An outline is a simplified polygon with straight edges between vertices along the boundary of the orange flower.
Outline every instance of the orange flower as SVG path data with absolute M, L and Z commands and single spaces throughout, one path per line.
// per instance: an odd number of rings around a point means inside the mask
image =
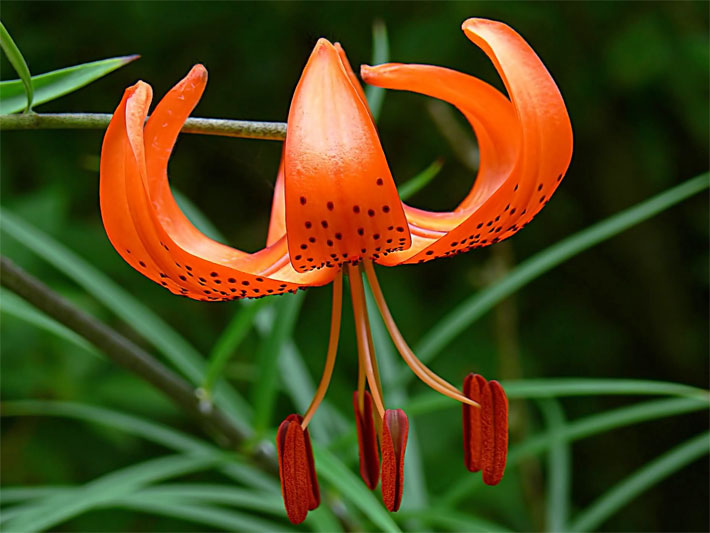
M 217 243 L 198 231 L 177 207 L 168 185 L 167 163 L 178 133 L 201 96 L 207 81 L 207 71 L 199 64 L 163 98 L 145 123 L 153 92 L 144 81 L 128 88 L 107 130 L 102 149 L 100 199 L 106 233 L 119 254 L 138 271 L 175 293 L 202 301 L 260 297 L 334 282 L 331 333 L 324 373 L 312 403 L 303 417 L 291 415 L 280 425 L 277 439 L 282 486 L 288 517 L 297 524 L 319 503 L 319 492 L 307 426 L 325 394 L 333 368 L 339 338 L 343 271 L 348 273 L 356 326 L 360 369 L 354 403 L 360 450 L 360 471 L 368 487 L 374 490 L 380 477 L 386 508 L 397 511 L 401 500 L 408 421 L 402 410 L 386 410 L 365 305 L 362 272 L 366 275 L 392 340 L 407 364 L 429 387 L 463 403 L 465 464 L 472 471 L 482 470 L 485 483 L 498 484 L 503 474 L 507 444 L 507 401 L 501 385 L 470 374 L 462 392 L 432 372 L 418 360 L 396 327 L 376 278 L 373 263 L 389 266 L 427 261 L 499 242 L 523 228 L 548 201 L 568 168 L 572 151 L 572 132 L 564 102 L 551 76 L 529 45 L 507 25 L 489 20 L 469 19 L 463 25 L 464 34 L 488 55 L 503 80 L 509 97 L 479 79 L 437 66 L 393 64 L 361 68 L 364 81 L 382 87 L 420 92 L 452 103 L 466 116 L 477 136 L 481 157 L 480 170 L 471 192 L 452 212 L 431 212 L 407 206 L 399 198 L 363 92 L 340 45 L 319 39 L 292 98 L 282 164 L 276 183 L 266 248 L 251 254 Z

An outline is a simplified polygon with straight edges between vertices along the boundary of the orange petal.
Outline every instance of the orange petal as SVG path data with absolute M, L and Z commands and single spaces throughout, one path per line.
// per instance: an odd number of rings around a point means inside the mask
M 285 205 L 284 192 L 284 185 L 283 156 L 279 165 L 276 181 L 274 185 L 274 192 L 272 202 L 272 207 L 266 245 L 270 246 L 286 235 Z
M 280 425 L 277 432 L 277 450 L 282 494 L 288 518 L 293 524 L 298 524 L 304 521 L 308 511 L 317 508 L 320 502 L 320 495 L 314 463 L 312 449 L 308 432 L 301 427 L 302 416 L 293 414 L 287 417 Z
M 434 213 L 411 208 L 405 209 L 415 243 L 409 251 L 396 253 L 378 261 L 386 265 L 419 262 L 495 243 L 516 233 L 542 208 L 556 188 L 570 162 L 572 150 L 572 130 L 564 103 L 557 87 L 537 55 L 515 31 L 502 23 L 480 19 L 468 19 L 463 26 L 465 34 L 489 56 L 502 78 L 512 102 L 512 106 L 493 89 L 474 78 L 435 67 L 411 65 L 387 65 L 363 68 L 362 75 L 366 82 L 385 87 L 412 90 L 444 99 L 457 106 L 470 121 L 477 135 L 481 152 L 481 166 L 478 177 L 470 194 L 452 213 Z
M 404 213 L 368 109 L 354 86 L 336 49 L 325 39 L 320 38 L 307 64 L 294 94 L 288 118 L 289 125 L 284 151 L 286 226 L 291 260 L 296 270 L 300 272 L 362 258 L 378 258 L 383 252 L 410 247 L 410 237 Z
M 197 230 L 177 208 L 167 182 L 166 165 L 178 131 L 201 95 L 206 79 L 204 68 L 198 65 L 162 101 L 146 127 L 149 143 L 144 140 L 144 123 L 152 97 L 150 85 L 140 82 L 127 90 L 108 127 L 102 149 L 100 195 L 102 216 L 109 239 L 122 257 L 141 273 L 175 293 L 202 300 L 217 300 L 260 296 L 295 290 L 300 287 L 327 283 L 332 277 L 329 272 L 305 275 L 295 272 L 290 266 L 285 238 L 268 248 L 254 254 L 248 254 L 213 241 Z
M 363 406 L 363 412 L 359 410 L 358 393 L 356 390 L 353 395 L 353 404 L 355 412 L 360 463 L 360 472 L 363 480 L 370 490 L 374 490 L 378 484 L 380 468 L 380 462 L 377 445 L 376 430 L 373 417 L 372 398 L 368 391 L 364 391 Z
M 408 434 L 408 420 L 406 414 L 400 409 L 387 410 L 383 419 L 381 448 L 382 452 L 382 462 L 381 485 L 383 501 L 387 509 L 391 512 L 397 511 L 400 506 L 402 496 L 404 479 L 404 458 Z

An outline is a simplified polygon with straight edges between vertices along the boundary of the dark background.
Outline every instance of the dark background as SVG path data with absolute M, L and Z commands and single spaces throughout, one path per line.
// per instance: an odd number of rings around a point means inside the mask
M 412 344 L 460 301 L 524 258 L 591 224 L 705 171 L 708 165 L 708 4 L 704 2 L 458 2 L 338 3 L 3 2 L 1 17 L 35 73 L 107 57 L 139 53 L 142 59 L 73 94 L 36 108 L 40 112 L 112 112 L 126 87 L 140 78 L 150 83 L 159 97 L 198 61 L 208 68 L 211 79 L 196 116 L 284 121 L 292 92 L 312 47 L 320 35 L 343 44 L 354 66 L 371 61 L 371 23 L 380 18 L 389 29 L 391 61 L 447 65 L 501 85 L 486 57 L 460 31 L 461 22 L 471 16 L 499 19 L 518 30 L 542 58 L 565 98 L 575 134 L 575 151 L 569 172 L 552 201 L 527 229 L 501 245 L 425 265 L 379 270 L 380 280 L 401 329 Z M 703 193 L 569 261 L 524 288 L 501 310 L 487 315 L 455 341 L 435 363 L 435 371 L 458 382 L 474 363 L 484 374 L 515 378 L 515 361 L 522 377 L 575 377 L 655 379 L 708 387 L 707 196 Z M 96 131 L 3 132 L 1 151 L 2 204 L 60 240 L 143 299 L 203 352 L 207 352 L 235 309 L 232 304 L 205 305 L 175 298 L 135 273 L 112 250 L 103 232 L 98 211 L 98 157 L 102 134 Z M 257 250 L 264 242 L 281 143 L 183 135 L 171 162 L 171 181 L 209 216 L 234 246 Z M 100 403 L 158 418 L 176 426 L 188 424 L 156 393 L 109 364 L 69 354 L 66 345 L 9 317 L 2 324 L 2 386 L 4 399 L 41 397 Z M 157 454 L 151 446 L 59 419 L 19 419 L 5 423 L 2 443 L 4 484 L 77 484 L 109 470 Z M 431 120 L 425 97 L 389 91 L 378 126 L 395 181 L 403 183 L 440 156 L 446 162 L 438 178 L 410 200 L 413 205 L 433 209 L 453 208 L 471 187 L 472 175 L 458 160 Z M 619 480 L 658 455 L 708 427 L 706 413 L 659 420 L 610 432 L 575 443 L 572 500 L 574 509 L 583 508 Z M 708 463 L 704 458 L 657 485 L 604 524 L 606 531 L 707 531 Z M 458 413 L 417 420 L 431 492 L 446 488 L 448 471 L 459 472 L 445 454 L 458 432 Z M 296 341 L 317 374 L 326 340 L 330 290 L 310 290 L 299 320 Z M 15 243 L 5 239 L 2 252 L 106 321 L 124 327 L 72 283 Z M 352 328 L 347 312 L 340 361 L 328 399 L 347 412 L 356 374 Z M 563 401 L 569 419 L 630 403 L 634 398 L 583 397 Z M 120 513 L 120 527 L 144 530 L 184 528 L 173 522 Z M 504 503 L 492 506 L 491 516 L 518 529 L 534 528 L 535 520 L 506 518 Z M 65 529 L 101 530 L 103 511 L 72 522 Z M 249 338 L 239 355 L 242 364 L 251 364 L 256 340 Z M 2 79 L 16 77 L 3 57 Z M 528 423 L 531 429 L 540 424 L 533 406 Z

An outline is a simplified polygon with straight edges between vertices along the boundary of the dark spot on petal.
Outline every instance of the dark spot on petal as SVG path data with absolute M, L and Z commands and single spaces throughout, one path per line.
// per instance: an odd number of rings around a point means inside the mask
M 376 183 L 378 186 L 382 186 L 383 184 L 384 183 L 382 178 L 377 178 Z
M 364 227 L 363 229 L 362 227 L 357 229 L 357 232 L 360 236 L 364 235 Z
M 332 201 L 328 201 L 326 205 L 327 209 L 332 211 L 334 209 L 334 205 Z
M 146 265 L 143 261 L 139 261 L 139 265 L 142 267 L 146 267 Z
M 306 229 L 310 229 L 312 226 L 312 225 L 310 221 L 306 221 L 305 224 Z
M 324 229 L 327 228 L 328 228 L 328 222 L 326 220 L 322 220 L 321 223 L 321 224 Z
M 301 195 L 300 200 L 301 205 L 305 205 L 307 200 L 306 201 L 306 197 L 302 196 Z
M 335 233 L 335 237 L 337 240 L 341 240 L 342 238 L 342 234 L 338 232 L 339 233 Z
M 368 214 L 370 217 L 374 217 L 375 213 L 376 212 L 372 209 L 369 209 L 368 212 Z

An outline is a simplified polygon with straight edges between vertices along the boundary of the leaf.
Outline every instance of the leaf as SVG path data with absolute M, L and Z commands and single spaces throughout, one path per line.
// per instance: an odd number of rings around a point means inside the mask
M 389 44 L 387 30 L 386 26 L 382 20 L 375 20 L 372 27 L 372 42 L 373 46 L 372 63 L 374 65 L 385 63 L 389 60 Z M 373 119 L 377 122 L 382 108 L 385 92 L 384 88 L 368 85 L 365 89 L 366 97 Z
M 426 168 L 398 188 L 398 192 L 401 200 L 403 201 L 408 199 L 428 184 L 440 171 L 443 166 L 443 160 L 437 159 Z
M 272 422 L 274 406 L 279 383 L 278 374 L 278 357 L 284 345 L 291 336 L 303 299 L 304 293 L 282 295 L 273 305 L 276 311 L 276 315 L 270 332 L 262 342 L 256 358 L 259 363 L 259 371 L 257 380 L 253 387 L 251 398 L 254 406 L 254 429 L 257 436 L 261 437 Z
M 411 512 L 401 511 L 402 518 L 415 517 L 431 525 L 436 527 L 435 531 L 443 528 L 451 531 L 472 533 L 477 532 L 485 533 L 492 532 L 508 532 L 510 529 L 499 524 L 465 513 L 446 508 L 429 508 Z
M 25 59 L 4 25 L 0 21 L 0 46 L 20 78 L 16 83 L 19 90 L 17 95 L 22 97 L 17 99 L 19 106 L 15 111 L 25 110 L 25 112 L 31 112 L 34 98 L 33 89 L 30 72 Z M 2 83 L 0 83 L 0 114 L 5 105 L 5 101 L 8 97 L 2 90 Z
M 325 448 L 319 446 L 314 441 L 313 446 L 315 461 L 318 466 L 319 474 L 338 490 L 382 531 L 395 532 L 401 531 L 393 520 L 390 514 L 358 477 L 357 477 L 332 454 Z
M 708 391 L 696 387 L 677 383 L 643 380 L 576 378 L 553 378 L 551 379 L 530 379 L 510 381 L 500 381 L 510 399 L 548 398 L 591 395 L 663 395 L 698 398 L 708 398 Z M 437 393 L 427 391 L 416 396 L 409 402 L 408 409 L 409 414 L 423 414 L 449 408 L 458 408 L 459 404 Z
M 569 507 L 571 476 L 571 456 L 568 443 L 560 436 L 564 433 L 565 416 L 559 402 L 550 398 L 537 401 L 545 421 L 550 441 L 550 445 L 547 456 L 547 465 L 548 469 L 546 499 L 546 531 L 555 532 L 567 531 L 567 522 Z
M 100 358 L 101 356 L 95 347 L 73 331 L 46 315 L 36 309 L 14 293 L 6 289 L 2 288 L 0 291 L 0 312 L 7 315 L 15 317 L 65 340 L 74 345 Z
M 454 338 L 501 301 L 544 273 L 585 250 L 592 247 L 708 188 L 710 184 L 710 173 L 705 173 L 610 217 L 558 242 L 521 263 L 508 274 L 504 279 L 489 286 L 463 301 L 440 320 L 422 339 L 414 351 L 425 364 L 432 359 Z M 404 372 L 400 379 L 406 382 L 411 379 L 412 373 Z
M 1 230 L 67 275 L 128 324 L 164 354 L 166 358 L 194 384 L 201 384 L 205 369 L 205 362 L 201 355 L 181 336 L 152 311 L 107 276 L 60 243 L 11 213 L 3 207 L 0 211 L 2 223 Z M 230 414 L 243 430 L 248 431 L 248 418 L 251 413 L 251 408 L 237 392 L 223 382 L 217 389 L 214 397 L 217 404 Z
M 37 75 L 31 78 L 31 86 L 34 90 L 34 97 L 33 104 L 38 105 L 53 100 L 78 89 L 137 59 L 138 55 L 127 56 L 111 58 L 73 66 Z M 14 113 L 21 110 L 25 107 L 25 99 L 23 89 L 24 78 L 21 80 L 10 80 L 0 82 L 0 114 Z
M 559 439 L 570 442 L 616 428 L 650 420 L 692 412 L 709 408 L 710 404 L 707 399 L 684 398 L 667 399 L 650 401 L 628 407 L 610 410 L 603 413 L 582 418 L 569 423 L 553 439 L 546 433 L 529 437 L 522 443 L 511 448 L 508 458 L 508 465 L 511 466 L 523 458 L 543 452 Z M 479 478 L 468 476 L 452 486 L 441 498 L 438 503 L 445 506 L 453 506 L 463 499 L 469 497 L 475 487 L 483 485 Z
M 214 466 L 226 459 L 200 455 L 173 455 L 158 458 L 117 470 L 88 483 L 77 491 L 51 496 L 27 508 L 25 512 L 14 516 L 2 527 L 6 531 L 19 531 L 30 533 L 53 527 L 98 506 L 134 492 L 141 487 L 160 480 L 206 469 Z
M 570 527 L 570 531 L 589 531 L 595 529 L 621 508 L 640 494 L 665 478 L 708 453 L 710 449 L 710 433 L 704 433 L 687 441 L 648 463 L 628 477 L 613 487 L 578 515 Z
M 204 454 L 215 458 L 220 456 L 223 452 L 209 443 L 168 427 L 130 414 L 82 403 L 33 400 L 3 401 L 2 416 L 63 416 L 103 425 L 137 436 L 179 452 L 194 454 Z M 220 467 L 224 474 L 238 481 L 256 489 L 278 493 L 280 489 L 277 482 L 265 473 L 246 463 L 238 456 L 234 456 L 233 461 Z

